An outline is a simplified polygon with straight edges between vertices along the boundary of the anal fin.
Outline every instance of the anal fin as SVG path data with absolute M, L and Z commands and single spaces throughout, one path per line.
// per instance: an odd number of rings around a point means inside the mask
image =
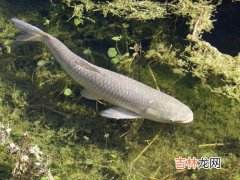
M 105 110 L 101 112 L 100 111 L 100 115 L 107 118 L 118 119 L 133 119 L 142 118 L 139 115 L 126 109 L 119 107 L 115 107 L 113 108 L 112 108 Z

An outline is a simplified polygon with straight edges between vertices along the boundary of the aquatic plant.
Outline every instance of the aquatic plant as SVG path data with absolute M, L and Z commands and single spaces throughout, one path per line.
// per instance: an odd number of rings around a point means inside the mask
M 116 22 L 120 21 L 127 22 L 130 26 L 136 37 L 128 36 L 129 40 L 135 38 L 139 43 L 144 35 L 141 33 L 146 33 L 145 36 L 151 36 L 151 46 L 146 53 L 146 58 L 152 60 L 157 60 L 159 63 L 168 65 L 174 73 L 184 76 L 190 72 L 193 76 L 198 78 L 215 93 L 224 95 L 228 97 L 240 100 L 238 71 L 239 67 L 239 58 L 223 54 L 209 44 L 201 38 L 203 33 L 213 30 L 214 16 L 217 7 L 221 4 L 220 0 L 215 2 L 203 1 L 180 0 L 175 2 L 164 3 L 166 2 L 140 1 L 124 0 L 125 3 L 116 1 L 96 3 L 95 1 L 87 0 L 80 1 L 70 0 L 68 1 L 63 1 L 62 4 L 65 8 L 72 8 L 72 16 L 81 19 L 78 23 L 84 25 L 84 19 L 91 19 L 92 23 L 86 28 L 80 27 L 92 31 L 97 24 L 96 19 L 102 14 L 106 21 L 104 27 L 97 27 L 98 31 L 98 38 L 109 38 L 105 32 L 108 27 L 114 28 L 123 32 L 130 29 L 117 26 L 111 22 L 110 18 L 115 18 Z M 214 75 L 219 82 L 217 87 L 208 80 L 213 78 Z M 118 57 L 112 57 L 112 62 L 116 64 L 120 62 Z M 150 25 L 152 33 L 147 32 L 142 30 Z M 181 23 L 185 23 L 184 31 L 180 32 L 177 28 L 181 28 Z M 125 61 L 131 62 L 131 58 L 126 53 L 123 59 L 129 59 Z M 151 24 L 151 20 L 158 20 L 157 24 Z M 136 22 L 141 22 L 142 27 L 136 26 Z M 109 29 L 109 36 L 114 36 Z M 222 75 L 225 78 L 221 79 Z M 76 7 L 82 7 L 76 9 Z
M 121 53 L 118 47 L 118 41 L 119 41 L 123 38 L 120 36 L 116 36 L 111 39 L 114 41 L 115 41 L 115 47 L 111 47 L 109 48 L 107 53 L 109 58 L 111 58 L 111 63 L 115 66 L 116 66 L 118 70 L 122 69 L 128 71 L 132 70 L 131 69 L 131 64 L 133 63 L 134 59 L 136 59 L 140 58 L 142 53 L 141 47 L 142 46 L 135 43 L 133 47 L 129 47 L 129 49 L 133 51 L 130 55 L 130 52 L 129 54 L 128 45 L 130 43 L 126 42 L 127 50 L 127 52 L 123 53 Z

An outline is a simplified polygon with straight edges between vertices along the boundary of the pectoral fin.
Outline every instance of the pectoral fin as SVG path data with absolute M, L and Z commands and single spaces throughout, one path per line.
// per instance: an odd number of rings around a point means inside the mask
M 139 115 L 126 109 L 119 107 L 115 107 L 113 108 L 112 108 L 105 110 L 101 112 L 100 111 L 100 115 L 107 118 L 118 119 L 133 119 L 142 118 Z
M 81 96 L 88 99 L 93 100 L 98 100 L 102 99 L 98 96 L 85 89 L 82 89 L 81 92 Z

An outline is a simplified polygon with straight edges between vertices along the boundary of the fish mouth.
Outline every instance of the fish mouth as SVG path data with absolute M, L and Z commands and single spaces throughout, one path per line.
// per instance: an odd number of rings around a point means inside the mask
M 185 120 L 179 120 L 175 122 L 179 123 L 185 123 L 183 124 L 188 123 L 189 123 L 193 121 L 193 114 L 191 111 L 191 114 L 190 112 L 186 118 L 183 119 Z
M 188 123 L 189 123 L 193 121 L 193 119 L 191 119 L 187 120 L 179 121 L 179 123 L 185 123 L 183 124 Z

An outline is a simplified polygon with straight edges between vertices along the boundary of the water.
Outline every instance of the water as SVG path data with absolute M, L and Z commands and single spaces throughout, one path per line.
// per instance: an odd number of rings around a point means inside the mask
M 237 178 L 239 173 L 239 131 L 240 103 L 221 95 L 217 95 L 211 92 L 195 78 L 190 75 L 183 77 L 173 74 L 169 67 L 152 61 L 150 65 L 157 82 L 155 82 L 144 58 L 138 59 L 132 64 L 130 72 L 126 70 L 119 70 L 123 73 L 153 87 L 158 86 L 162 91 L 175 97 L 191 107 L 194 113 L 194 121 L 189 124 L 162 124 L 146 120 L 107 120 L 99 116 L 98 112 L 111 106 L 84 99 L 80 95 L 80 88 L 69 76 L 65 74 L 44 45 L 37 43 L 18 43 L 13 42 L 10 46 L 12 52 L 0 54 L 0 121 L 12 128 L 12 141 L 18 142 L 24 132 L 28 132 L 30 140 L 25 142 L 25 148 L 36 143 L 44 153 L 51 158 L 49 165 L 51 172 L 55 179 L 145 179 L 151 177 L 156 179 L 165 178 L 199 178 L 216 179 Z M 75 28 L 71 24 L 63 21 L 64 26 L 59 34 L 65 34 L 63 41 L 78 54 L 82 54 L 83 50 L 88 47 L 92 48 L 94 61 L 103 67 L 118 71 L 110 62 L 106 50 L 116 44 L 108 39 L 93 43 L 84 41 L 80 43 L 75 37 L 84 35 L 69 36 L 69 31 L 65 31 L 67 27 Z M 0 37 L 0 44 L 15 36 L 16 30 L 8 20 L 13 16 L 20 17 L 26 17 L 37 23 L 42 24 L 43 19 L 39 18 L 44 14 L 37 15 L 38 9 L 34 5 L 23 7 L 21 6 L 11 13 L 6 9 L 13 7 L 12 1 L 7 2 L 1 1 L 6 4 L 0 10 L 6 14 L 1 17 L 0 29 L 5 30 Z M 221 157 L 223 169 L 212 171 L 205 170 L 193 171 L 186 170 L 176 173 L 174 159 L 180 156 L 185 158 L 192 157 Z M 15 155 L 11 156 L 6 153 L 6 147 L 0 146 L 0 176 L 6 179 L 10 178 L 12 170 L 17 159 Z M 48 2 L 43 2 L 44 6 L 40 6 L 41 12 L 49 12 Z M 72 96 L 65 96 L 62 91 L 67 87 L 73 91 Z M 39 60 L 43 60 L 47 63 L 42 66 L 37 65 Z M 55 31 L 60 31 L 57 27 Z M 152 144 L 148 145 L 152 140 Z

